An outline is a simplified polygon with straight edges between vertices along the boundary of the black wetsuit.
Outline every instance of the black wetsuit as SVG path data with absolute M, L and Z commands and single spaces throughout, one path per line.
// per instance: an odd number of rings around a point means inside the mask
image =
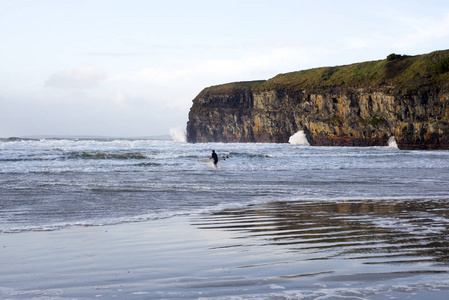
M 216 153 L 214 152 L 213 151 L 211 158 L 214 160 L 214 164 L 217 165 L 218 161 L 218 157 Z

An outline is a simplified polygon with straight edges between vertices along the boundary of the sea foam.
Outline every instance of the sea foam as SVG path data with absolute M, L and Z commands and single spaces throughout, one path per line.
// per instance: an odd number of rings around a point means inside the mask
M 310 144 L 307 139 L 305 134 L 303 130 L 297 132 L 289 138 L 289 143 L 292 144 L 298 145 L 309 146 Z
M 178 142 L 186 142 L 186 134 L 184 130 L 180 125 L 179 127 L 171 128 L 169 131 L 169 132 L 171 136 L 173 141 Z
M 394 148 L 398 149 L 398 146 L 396 140 L 394 136 L 391 136 L 388 141 L 388 147 Z

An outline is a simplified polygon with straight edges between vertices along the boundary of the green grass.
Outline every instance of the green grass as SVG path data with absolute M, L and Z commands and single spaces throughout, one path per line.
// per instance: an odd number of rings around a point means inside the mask
M 344 88 L 377 88 L 383 86 L 393 86 L 396 92 L 406 92 L 419 89 L 425 86 L 429 88 L 449 81 L 449 50 L 433 52 L 429 54 L 414 56 L 395 55 L 383 60 L 365 62 L 342 66 L 317 68 L 278 75 L 257 86 L 255 90 L 283 90 L 287 92 L 294 92 L 312 89 L 331 89 L 343 87 Z
M 204 89 L 199 96 L 210 95 L 229 95 L 236 92 L 248 91 L 255 92 L 276 90 L 289 93 L 325 90 L 332 90 L 344 88 L 351 90 L 359 88 L 374 89 L 393 89 L 393 93 L 404 94 L 415 92 L 437 91 L 442 86 L 447 86 L 449 82 L 449 49 L 422 55 L 413 56 L 390 54 L 384 60 L 371 61 L 341 66 L 325 67 L 280 74 L 268 80 L 237 82 L 214 86 Z
M 449 72 L 449 57 L 447 57 L 442 59 L 436 64 L 434 69 L 436 74 L 443 74 Z
M 331 121 L 336 123 L 340 122 L 341 118 L 338 116 L 333 116 L 331 119 Z
M 259 80 L 255 81 L 235 82 L 220 85 L 212 86 L 204 89 L 200 94 L 201 95 L 206 95 L 204 94 L 213 95 L 228 95 L 233 93 L 237 91 L 252 91 L 260 85 L 266 82 L 264 81 L 266 80 Z
M 375 117 L 371 119 L 370 123 L 372 126 L 376 126 L 380 124 L 382 124 L 386 121 L 385 120 L 377 118 L 375 118 Z

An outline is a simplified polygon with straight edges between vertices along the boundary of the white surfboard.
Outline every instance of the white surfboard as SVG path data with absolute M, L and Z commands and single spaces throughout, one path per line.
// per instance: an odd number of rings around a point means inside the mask
M 197 160 L 200 162 L 203 162 L 208 163 L 213 162 L 213 159 L 211 158 L 205 158 Z M 218 160 L 220 161 L 228 159 L 230 157 L 227 155 L 221 155 L 223 156 L 218 156 Z

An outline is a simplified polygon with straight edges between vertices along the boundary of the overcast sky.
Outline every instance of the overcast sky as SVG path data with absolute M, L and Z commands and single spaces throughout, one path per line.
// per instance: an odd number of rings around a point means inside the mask
M 336 0 L 257 1 L 235 0 L 220 1 L 82 0 L 0 0 L 0 137 L 39 135 L 91 135 L 132 137 L 168 134 L 171 128 L 180 127 L 185 128 L 193 98 L 205 87 L 229 82 L 268 79 L 278 74 L 318 67 L 342 65 L 364 61 L 384 59 L 390 53 L 416 55 L 449 48 L 449 0 L 415 0 L 340 1 Z

